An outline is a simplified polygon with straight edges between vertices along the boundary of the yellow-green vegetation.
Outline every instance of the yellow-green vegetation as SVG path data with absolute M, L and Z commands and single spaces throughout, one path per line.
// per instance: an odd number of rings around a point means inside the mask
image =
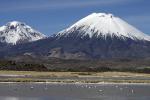
M 27 71 L 0 71 L 0 77 L 2 77 L 4 78 L 0 78 L 0 82 L 56 82 L 73 83 L 77 82 L 86 83 L 94 83 L 105 82 L 122 83 L 150 83 L 150 74 L 137 73 L 123 72 L 45 72 Z

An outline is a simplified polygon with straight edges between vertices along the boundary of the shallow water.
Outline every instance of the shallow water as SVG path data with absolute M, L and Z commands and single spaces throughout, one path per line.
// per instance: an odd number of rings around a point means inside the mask
M 54 83 L 56 84 L 48 83 L 50 84 L 42 83 L 44 84 L 34 83 L 0 83 L 0 100 L 150 100 L 150 84 L 107 84 L 60 84 Z

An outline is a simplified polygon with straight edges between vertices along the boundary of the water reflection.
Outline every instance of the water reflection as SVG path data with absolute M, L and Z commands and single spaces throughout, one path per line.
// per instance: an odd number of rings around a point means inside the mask
M 13 97 L 0 97 L 2 100 L 19 100 L 19 98 Z
M 0 100 L 41 100 L 37 98 L 25 98 L 13 97 L 0 97 Z
M 46 83 L 42 84 L 34 83 L 22 83 L 4 84 L 0 83 L 0 100 L 150 100 L 150 94 L 149 96 L 150 90 L 150 84 L 143 85 L 131 84 L 88 84 L 54 84 Z

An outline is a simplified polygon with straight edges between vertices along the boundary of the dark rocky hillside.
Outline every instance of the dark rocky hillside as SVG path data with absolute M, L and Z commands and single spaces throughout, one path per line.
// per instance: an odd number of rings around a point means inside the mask
M 150 73 L 150 59 L 128 59 L 130 58 L 122 59 L 108 59 L 90 60 L 69 60 L 53 58 L 41 57 L 34 57 L 28 55 L 24 56 L 12 57 L 6 60 L 0 61 L 0 69 L 3 70 L 26 70 L 43 71 L 77 71 L 94 72 L 102 72 L 109 71 L 134 72 Z
M 35 42 L 22 44 L 11 46 L 3 46 L 0 51 L 0 54 L 1 58 L 6 58 L 12 56 L 24 55 L 27 54 L 46 57 L 52 57 L 64 59 L 93 59 L 112 58 L 145 58 L 150 57 L 150 42 L 146 41 L 133 41 L 132 39 L 126 38 L 126 40 L 122 40 L 116 37 L 112 38 L 107 37 L 107 39 L 99 38 L 89 38 L 87 37 L 83 38 L 75 37 L 77 38 L 72 37 L 56 38 L 53 37 L 49 38 L 41 40 Z

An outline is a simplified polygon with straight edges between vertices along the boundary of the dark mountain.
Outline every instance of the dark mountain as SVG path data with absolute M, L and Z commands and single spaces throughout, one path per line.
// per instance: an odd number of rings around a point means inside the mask
M 82 19 L 70 27 L 48 38 L 40 40 L 33 42 L 3 47 L 0 51 L 0 56 L 6 58 L 12 56 L 29 55 L 34 57 L 53 58 L 53 57 L 57 58 L 68 59 L 95 59 L 122 58 L 149 58 L 150 56 L 150 36 L 149 36 L 138 30 L 121 19 L 111 14 L 99 13 L 94 13 Z

